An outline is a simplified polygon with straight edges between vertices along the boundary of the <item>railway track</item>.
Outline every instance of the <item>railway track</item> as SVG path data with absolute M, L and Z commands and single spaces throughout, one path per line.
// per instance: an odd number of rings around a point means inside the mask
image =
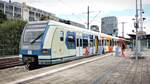
M 20 60 L 19 62 L 19 57 L 11 57 L 7 58 L 1 58 L 0 61 L 0 69 L 9 68 L 14 66 L 21 65 Z

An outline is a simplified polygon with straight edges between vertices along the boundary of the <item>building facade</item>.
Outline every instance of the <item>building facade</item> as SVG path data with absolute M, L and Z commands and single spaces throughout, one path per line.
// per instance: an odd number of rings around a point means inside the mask
M 56 15 L 42 10 L 40 9 L 39 9 L 26 5 L 26 3 L 11 2 L 1 1 L 0 2 L 0 10 L 2 10 L 9 20 L 10 19 L 20 19 L 28 21 L 36 21 L 41 20 L 39 19 L 43 16 L 49 17 L 49 18 L 54 20 L 58 20 L 59 19 L 55 16 Z
M 99 32 L 99 29 L 98 25 L 91 25 L 90 28 L 90 30 L 94 31 Z
M 66 20 L 56 17 L 56 15 L 52 13 L 47 12 L 40 9 L 39 9 L 26 5 L 26 3 L 11 2 L 1 1 L 0 2 L 0 10 L 2 10 L 9 20 L 10 19 L 19 19 L 27 21 L 37 21 L 41 20 L 41 16 L 42 17 L 46 18 L 45 17 L 48 19 L 53 20 L 64 23 L 71 25 L 77 26 L 83 28 L 85 28 L 85 25 L 72 21 L 68 20 Z
M 108 16 L 110 17 L 105 17 L 101 19 L 101 32 L 107 34 L 115 36 L 118 36 L 118 21 L 116 17 L 114 16 Z

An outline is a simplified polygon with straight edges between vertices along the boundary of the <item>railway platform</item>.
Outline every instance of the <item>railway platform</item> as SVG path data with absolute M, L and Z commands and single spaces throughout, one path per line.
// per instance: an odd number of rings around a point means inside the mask
M 3 84 L 7 83 L 12 84 L 55 84 L 150 84 L 150 59 L 149 53 L 150 55 L 150 51 L 149 49 L 145 49 L 142 56 L 144 57 L 144 58 L 137 60 L 131 58 L 133 53 L 132 51 L 128 50 L 126 52 L 126 58 L 122 57 L 114 56 L 114 54 L 113 53 L 104 55 L 102 56 L 96 56 L 73 61 L 65 63 L 47 67 L 18 74 L 13 75 L 6 77 L 0 78 L 1 83 Z

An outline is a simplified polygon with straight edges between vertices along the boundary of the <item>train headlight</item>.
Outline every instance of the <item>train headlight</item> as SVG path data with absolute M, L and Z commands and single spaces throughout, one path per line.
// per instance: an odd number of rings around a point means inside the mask
M 42 52 L 42 54 L 47 55 L 49 54 L 49 50 L 47 49 L 43 49 Z

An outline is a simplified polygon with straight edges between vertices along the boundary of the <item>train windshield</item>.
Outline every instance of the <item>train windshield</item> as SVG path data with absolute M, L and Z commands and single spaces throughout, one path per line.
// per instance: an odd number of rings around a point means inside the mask
M 38 43 L 41 42 L 44 32 L 46 25 L 45 26 L 43 25 L 44 26 L 39 25 L 41 26 L 37 25 L 39 26 L 35 25 L 37 26 L 33 25 L 27 25 L 27 28 L 25 30 L 23 42 L 28 43 L 32 43 L 30 44 L 34 43 Z
M 25 32 L 24 42 L 28 43 L 26 42 L 30 43 L 34 43 L 36 40 L 36 42 L 40 42 L 42 40 L 42 36 L 44 32 L 44 29 L 27 29 Z

